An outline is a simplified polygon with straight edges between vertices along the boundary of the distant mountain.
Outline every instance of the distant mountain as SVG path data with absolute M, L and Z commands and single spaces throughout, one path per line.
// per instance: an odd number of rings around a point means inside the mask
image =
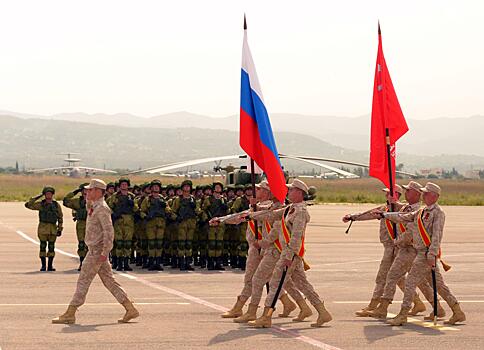
M 424 120 L 407 119 L 410 129 L 409 133 L 402 138 L 398 145 L 399 153 L 419 154 L 430 156 L 446 154 L 455 155 L 471 155 L 484 156 L 484 139 L 480 133 L 484 128 L 484 116 L 477 115 L 472 117 L 462 118 L 439 118 Z M 318 116 L 311 116 L 292 114 L 272 113 L 271 118 L 274 131 L 291 132 L 313 136 L 332 144 L 345 148 L 363 151 L 367 151 L 369 146 L 370 116 L 350 117 Z M 129 114 L 121 113 L 112 115 L 104 114 L 67 113 L 48 116 L 42 116 L 24 115 L 20 113 L 0 112 L 1 114 L 16 116 L 22 118 L 36 118 L 91 123 L 103 125 L 113 125 L 129 127 L 174 129 L 179 128 L 196 128 L 238 131 L 238 119 L 236 115 L 222 118 L 217 118 L 186 112 L 179 112 L 145 118 Z

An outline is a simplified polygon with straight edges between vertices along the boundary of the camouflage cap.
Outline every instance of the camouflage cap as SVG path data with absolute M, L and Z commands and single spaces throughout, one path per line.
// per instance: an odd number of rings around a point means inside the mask
M 302 191 L 307 194 L 309 190 L 308 186 L 301 180 L 297 179 L 294 179 L 292 183 L 287 185 L 287 186 L 289 189 L 294 188 L 296 188 Z
M 421 189 L 423 186 L 420 184 L 414 181 L 411 181 L 407 184 L 409 185 L 405 185 L 401 186 L 406 190 L 408 190 L 412 189 L 420 193 L 422 192 Z
M 265 190 L 270 191 L 269 183 L 265 180 L 264 180 L 259 183 L 255 185 L 257 189 L 258 188 L 265 189 Z
M 98 179 L 91 179 L 91 180 L 88 186 L 84 187 L 87 189 L 92 189 L 97 188 L 103 190 L 105 190 L 107 186 L 106 187 L 106 183 L 102 180 Z
M 437 184 L 430 182 L 429 182 L 424 186 L 426 187 L 421 188 L 421 191 L 427 193 L 431 192 L 440 195 L 441 193 L 441 188 Z
M 42 191 L 42 195 L 43 193 L 44 195 L 48 192 L 52 192 L 50 193 L 55 194 L 55 188 L 51 186 L 45 186 Z
M 394 192 L 401 194 L 403 193 L 403 190 L 401 186 L 397 184 L 395 184 L 394 187 Z M 387 193 L 391 191 L 387 188 L 383 188 L 382 191 L 387 192 Z

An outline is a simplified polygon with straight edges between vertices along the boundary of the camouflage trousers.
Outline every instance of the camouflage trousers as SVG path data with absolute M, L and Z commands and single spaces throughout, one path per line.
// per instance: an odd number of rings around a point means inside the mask
M 410 309 L 416 289 L 418 285 L 425 281 L 432 285 L 431 269 L 427 262 L 427 258 L 426 251 L 417 251 L 417 255 L 413 263 L 407 278 L 404 295 L 402 306 L 402 309 Z M 447 302 L 447 304 L 451 307 L 457 303 L 457 300 L 445 283 L 437 265 L 435 268 L 436 276 L 437 293 Z
M 76 290 L 70 304 L 77 307 L 84 305 L 88 291 L 91 284 L 96 275 L 98 274 L 103 284 L 111 293 L 119 303 L 122 303 L 128 299 L 127 294 L 114 278 L 109 261 L 99 262 L 99 258 L 101 253 L 101 248 L 94 247 L 89 249 L 86 257 L 83 263 L 80 274 L 78 278 Z
M 304 268 L 302 257 L 296 256 L 295 255 L 291 265 L 287 270 L 286 277 L 282 286 L 282 288 L 287 288 L 287 284 L 291 279 L 297 289 L 302 292 L 313 306 L 322 303 L 322 301 L 307 278 Z M 271 307 L 284 270 L 285 270 L 284 259 L 279 259 L 275 266 L 273 275 L 269 283 L 269 292 L 265 301 L 265 307 Z
M 397 254 L 398 249 L 391 242 L 390 244 L 386 243 L 387 244 L 383 244 L 384 250 L 383 256 L 381 260 L 375 281 L 375 285 L 373 293 L 372 299 L 378 299 L 382 297 L 387 279 L 387 276 L 390 269 Z M 404 288 L 404 277 L 403 280 L 398 282 L 399 287 L 403 292 Z
M 85 220 L 77 220 L 76 225 L 76 231 L 78 243 L 78 248 L 77 253 L 79 257 L 85 257 L 87 253 L 88 249 L 87 246 L 84 241 L 85 238 L 86 222 Z
M 156 217 L 146 222 L 146 235 L 148 246 L 148 253 L 149 257 L 153 257 L 153 258 L 162 256 L 163 248 L 164 237 L 166 224 L 165 219 L 160 217 Z
M 177 240 L 177 249 L 179 258 L 184 257 L 192 257 L 193 253 L 193 243 L 194 235 L 196 227 L 196 218 L 190 218 L 182 221 L 178 223 Z
M 208 229 L 208 257 L 221 257 L 223 253 L 224 244 L 225 224 L 221 224 L 216 226 L 210 226 Z
M 251 297 L 253 285 L 253 277 L 262 259 L 262 252 L 258 249 L 250 245 L 248 253 L 246 264 L 246 269 L 244 277 L 244 286 L 238 298 L 244 302 Z
M 397 284 L 404 292 L 405 288 L 405 274 L 410 271 L 412 264 L 418 252 L 412 247 L 397 248 L 397 253 L 392 265 L 387 275 L 386 283 L 383 291 L 382 299 L 393 300 Z M 429 303 L 433 303 L 433 290 L 426 280 L 421 283 L 418 286 Z
M 57 237 L 57 228 L 56 224 L 40 222 L 38 226 L 38 237 L 40 244 L 39 257 L 55 257 L 55 244 Z
M 280 252 L 274 247 L 269 247 L 271 248 L 264 249 L 262 253 L 262 258 L 252 278 L 252 288 L 250 305 L 251 304 L 259 306 L 262 296 L 264 287 L 270 280 L 276 265 L 280 258 Z M 295 287 L 291 278 L 286 278 L 285 290 L 281 290 L 281 296 L 287 293 L 294 299 L 296 300 L 301 297 L 300 293 Z
M 117 257 L 130 257 L 131 255 L 132 242 L 134 233 L 134 219 L 132 215 L 122 215 L 122 217 L 116 220 L 113 225 L 115 234 L 114 236 L 115 240 L 116 254 Z

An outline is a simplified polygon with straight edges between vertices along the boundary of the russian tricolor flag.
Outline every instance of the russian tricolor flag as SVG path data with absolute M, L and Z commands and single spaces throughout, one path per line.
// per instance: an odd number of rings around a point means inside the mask
M 245 17 L 244 18 L 244 33 L 242 57 L 241 84 L 240 127 L 240 146 L 255 162 L 266 174 L 272 193 L 280 202 L 284 202 L 287 193 L 287 189 L 284 174 L 280 162 L 267 110 L 264 104 L 263 97 L 252 56 L 247 41 L 247 27 Z

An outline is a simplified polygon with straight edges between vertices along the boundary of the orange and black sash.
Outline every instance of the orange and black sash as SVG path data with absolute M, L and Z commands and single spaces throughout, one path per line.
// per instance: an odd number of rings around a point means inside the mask
M 262 232 L 261 228 L 257 228 L 259 229 L 256 231 L 255 224 L 254 220 L 250 220 L 248 223 L 249 228 L 253 236 L 258 240 L 262 240 Z M 257 235 L 256 233 L 257 231 Z
M 286 243 L 287 244 L 289 244 L 292 234 L 288 228 L 285 221 L 285 214 L 281 221 L 281 224 L 283 236 Z M 305 250 L 304 244 L 305 240 L 304 234 L 302 237 L 301 246 L 297 255 L 302 258 L 304 256 Z
M 274 242 L 274 245 L 279 252 L 283 251 L 282 250 L 282 245 L 277 237 Z M 272 229 L 271 225 L 270 224 L 266 219 L 264 222 L 264 224 L 266 229 L 267 235 L 269 235 Z
M 423 242 L 427 248 L 430 247 L 431 243 L 431 237 L 424 225 L 423 219 L 424 213 L 424 209 L 420 209 L 417 216 L 417 224 L 419 233 L 421 238 Z M 447 271 L 452 267 L 443 261 L 441 257 L 442 253 L 440 246 L 439 249 L 437 257 L 441 262 L 442 265 L 445 271 Z
M 393 240 L 395 239 L 395 234 L 392 222 L 390 220 L 386 219 L 385 218 L 385 223 L 389 237 Z M 399 222 L 398 227 L 401 233 L 405 233 L 406 231 L 406 230 L 405 226 L 401 223 L 400 224 Z M 387 210 L 388 212 L 388 209 Z

